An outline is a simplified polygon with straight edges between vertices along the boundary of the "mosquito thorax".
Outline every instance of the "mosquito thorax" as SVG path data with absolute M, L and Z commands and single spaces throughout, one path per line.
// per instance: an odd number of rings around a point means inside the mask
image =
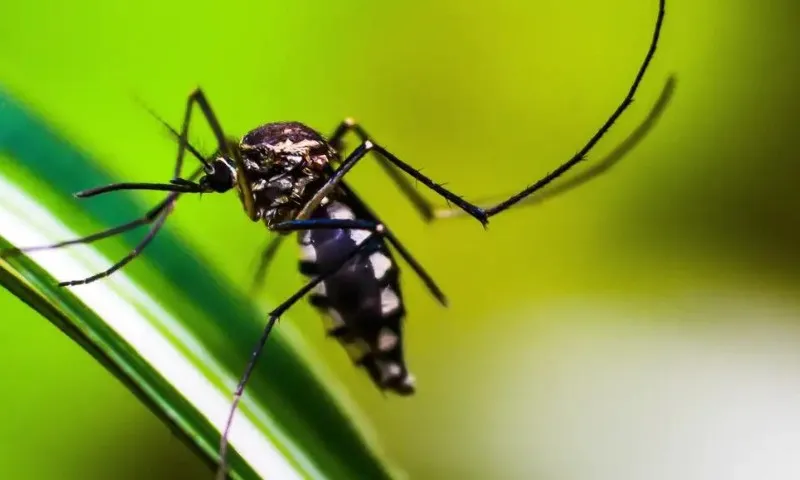
M 298 122 L 268 123 L 251 131 L 243 137 L 240 143 L 240 152 L 244 163 L 245 173 L 252 194 L 258 217 L 264 220 L 268 226 L 293 218 L 324 182 L 326 175 L 326 167 L 335 158 L 336 152 L 318 132 Z

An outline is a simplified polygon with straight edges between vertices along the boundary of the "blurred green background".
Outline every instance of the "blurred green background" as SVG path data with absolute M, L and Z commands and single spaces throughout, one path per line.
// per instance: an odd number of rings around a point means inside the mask
M 647 113 L 671 71 L 679 75 L 675 98 L 653 133 L 610 174 L 563 198 L 494 218 L 487 233 L 469 219 L 423 225 L 373 164 L 358 166 L 352 181 L 439 281 L 451 300 L 451 308 L 441 310 L 406 272 L 408 359 L 420 386 L 414 399 L 382 398 L 335 344 L 323 338 L 320 322 L 304 303 L 292 318 L 361 402 L 390 454 L 414 478 L 592 479 L 599 478 L 796 478 L 800 473 L 800 307 L 800 195 L 796 187 L 800 164 L 795 143 L 800 107 L 797 95 L 800 4 L 795 1 L 671 0 L 658 53 L 633 106 L 591 156 L 598 160 L 623 139 Z M 392 152 L 471 199 L 513 192 L 549 171 L 579 148 L 620 101 L 643 57 L 656 15 L 656 0 L 439 2 L 217 2 L 80 2 L 6 2 L 0 10 L 0 82 L 118 177 L 138 181 L 165 181 L 172 168 L 174 144 L 132 99 L 139 96 L 174 125 L 180 121 L 187 93 L 196 85 L 204 87 L 228 132 L 240 134 L 268 120 L 300 120 L 327 133 L 344 116 L 355 116 Z M 111 376 L 69 340 L 6 292 L 0 292 L 0 349 L 4 394 L 0 398 L 0 459 L 12 478 L 208 478 L 210 472 Z M 266 235 L 262 226 L 248 222 L 233 195 L 183 200 L 169 223 L 235 284 L 246 290 Z M 271 298 L 282 298 L 300 284 L 294 251 L 285 248 L 267 282 Z M 197 129 L 194 142 L 209 151 L 214 145 L 207 131 Z M 161 196 L 141 194 L 148 203 Z

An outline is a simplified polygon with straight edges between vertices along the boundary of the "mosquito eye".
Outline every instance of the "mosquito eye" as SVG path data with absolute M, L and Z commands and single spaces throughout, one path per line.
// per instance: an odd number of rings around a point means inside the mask
M 234 185 L 233 171 L 221 160 L 217 160 L 212 165 L 212 171 L 203 178 L 203 184 L 216 192 L 222 193 L 231 189 Z

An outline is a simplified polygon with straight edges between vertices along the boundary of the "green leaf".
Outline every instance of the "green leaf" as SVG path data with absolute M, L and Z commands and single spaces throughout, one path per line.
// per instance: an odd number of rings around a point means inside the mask
M 226 415 L 232 391 L 266 320 L 265 312 L 227 283 L 167 225 L 132 268 L 126 268 L 103 280 L 69 289 L 57 287 L 56 281 L 83 278 L 113 264 L 93 246 L 78 246 L 0 260 L 0 283 L 68 335 L 108 369 L 211 465 L 215 465 L 220 426 Z M 368 427 L 338 383 L 318 363 L 314 352 L 302 347 L 302 341 L 279 328 L 272 337 L 245 394 L 231 433 L 233 478 L 392 478 L 398 473 L 389 466 Z M 133 195 L 122 192 L 78 205 L 70 193 L 87 187 L 118 181 L 99 169 L 93 160 L 63 139 L 20 104 L 0 90 L 0 247 L 41 245 L 77 237 L 139 217 L 148 209 Z M 110 241 L 116 259 L 138 242 L 144 231 L 133 231 Z

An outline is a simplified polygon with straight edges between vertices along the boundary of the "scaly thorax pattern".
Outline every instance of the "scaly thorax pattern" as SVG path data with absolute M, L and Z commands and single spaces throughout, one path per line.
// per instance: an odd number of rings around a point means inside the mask
M 315 130 L 296 122 L 269 123 L 250 132 L 242 139 L 239 147 L 244 165 L 246 180 L 252 191 L 257 218 L 262 219 L 269 228 L 278 223 L 295 218 L 297 214 L 325 182 L 327 178 L 326 167 L 337 158 L 335 150 Z M 244 194 L 239 190 L 240 198 Z

